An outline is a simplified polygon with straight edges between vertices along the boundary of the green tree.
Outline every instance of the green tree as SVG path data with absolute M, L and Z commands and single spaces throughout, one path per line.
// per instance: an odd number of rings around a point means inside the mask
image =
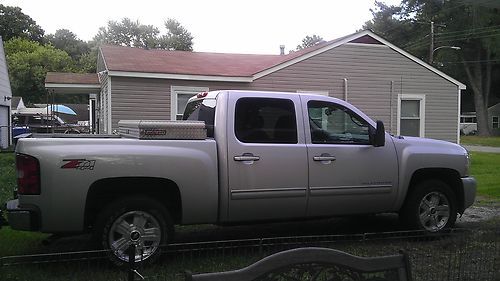
M 17 7 L 5 6 L 0 4 L 0 36 L 2 36 L 3 40 L 6 41 L 16 37 L 26 38 L 35 41 L 42 42 L 44 33 L 44 30 L 30 17 L 22 12 L 21 8 Z
M 120 22 L 114 21 L 109 21 L 107 27 L 100 27 L 98 34 L 94 37 L 94 41 L 99 45 L 104 43 L 109 44 L 142 48 L 147 49 L 156 49 L 179 50 L 192 51 L 192 35 L 177 21 L 173 19 L 169 19 L 165 22 L 165 26 L 167 29 L 167 35 L 161 35 L 159 28 L 149 25 L 144 25 L 137 21 L 133 21 L 128 18 L 123 18 Z
M 193 41 L 192 43 L 193 37 L 189 31 L 180 24 L 177 20 L 168 18 L 164 25 L 167 29 L 167 34 L 163 36 L 160 41 L 160 48 L 170 50 L 175 50 L 192 51 Z
M 70 55 L 73 59 L 78 60 L 81 56 L 90 52 L 90 47 L 88 43 L 81 40 L 77 37 L 74 33 L 67 29 L 58 29 L 54 34 L 50 34 L 45 36 L 45 41 L 51 44 L 56 48 L 64 51 Z
M 323 38 L 322 37 L 317 35 L 313 35 L 311 36 L 307 35 L 302 41 L 303 42 L 299 45 L 297 45 L 296 50 L 301 50 L 306 48 L 311 47 L 317 44 L 324 42 Z
M 489 135 L 487 110 L 492 91 L 494 69 L 499 67 L 498 63 L 500 59 L 500 15 L 499 6 L 493 2 L 460 0 L 441 1 L 419 0 L 404 0 L 399 7 L 388 6 L 376 1 L 376 9 L 372 11 L 374 19 L 365 24 L 363 28 L 368 28 L 424 60 L 429 61 L 431 53 L 433 56 L 434 66 L 466 83 L 469 90 L 473 93 L 476 112 L 479 135 Z M 448 50 L 434 50 L 441 46 L 457 46 L 461 48 L 459 52 Z M 431 21 L 435 25 L 433 37 L 430 33 Z M 431 39 L 434 44 L 434 49 L 430 51 Z
M 6 55 L 9 72 L 9 76 L 13 95 L 23 97 L 26 103 L 35 103 L 45 101 L 45 93 L 44 82 L 47 71 L 69 72 L 74 70 L 73 62 L 70 56 L 66 52 L 57 49 L 50 45 L 41 45 L 40 43 L 20 38 L 15 38 L 5 42 L 4 46 Z

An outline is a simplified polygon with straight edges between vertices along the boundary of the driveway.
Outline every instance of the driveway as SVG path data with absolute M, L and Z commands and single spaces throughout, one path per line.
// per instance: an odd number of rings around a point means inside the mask
M 478 152 L 496 153 L 500 153 L 500 147 L 478 146 L 480 145 L 461 145 L 469 151 Z

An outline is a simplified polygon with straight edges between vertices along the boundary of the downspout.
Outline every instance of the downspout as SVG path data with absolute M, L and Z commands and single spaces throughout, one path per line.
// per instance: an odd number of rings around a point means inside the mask
M 392 135 L 393 133 L 393 105 L 394 87 L 394 81 L 391 81 L 390 84 L 390 100 L 389 104 L 390 108 L 390 131 Z
M 346 101 L 347 103 L 348 99 L 348 80 L 347 78 L 343 78 L 344 84 L 344 101 Z

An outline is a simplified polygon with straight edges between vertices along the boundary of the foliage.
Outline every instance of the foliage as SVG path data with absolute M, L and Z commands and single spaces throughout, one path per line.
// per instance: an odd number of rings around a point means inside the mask
M 74 64 L 70 56 L 65 52 L 50 45 L 42 45 L 39 43 L 25 39 L 15 38 L 5 42 L 5 50 L 9 71 L 9 76 L 11 84 L 12 92 L 14 96 L 21 96 L 28 103 L 42 102 L 45 98 L 45 91 L 44 84 L 46 73 L 50 71 L 61 72 L 68 72 L 74 70 Z
M 192 51 L 193 38 L 190 33 L 175 20 L 173 19 L 168 19 L 165 25 L 168 31 L 166 35 L 160 35 L 160 29 L 154 26 L 141 24 L 138 20 L 134 21 L 128 18 L 123 18 L 120 22 L 114 21 L 109 21 L 107 26 L 99 29 L 98 34 L 94 37 L 94 41 L 98 44 L 109 44 L 142 48 L 147 49 L 156 49 L 179 50 Z
M 64 51 L 74 59 L 78 60 L 81 56 L 90 52 L 90 48 L 89 44 L 79 39 L 74 33 L 67 29 L 59 29 L 54 34 L 50 34 L 45 36 L 45 40 L 56 48 Z
M 498 7 L 488 5 L 483 1 L 454 0 L 446 1 L 412 0 L 404 0 L 400 6 L 388 6 L 380 2 L 376 2 L 376 8 L 372 11 L 373 19 L 364 25 L 364 29 L 370 29 L 395 44 L 405 49 L 423 60 L 429 61 L 432 52 L 433 56 L 434 66 L 461 81 L 467 81 L 468 89 L 473 92 L 478 122 L 479 135 L 489 135 L 487 111 L 495 79 L 491 79 L 495 69 L 499 69 L 500 43 L 499 29 L 500 23 L 500 12 Z M 437 50 L 436 47 L 459 46 L 461 51 L 444 50 Z M 430 30 L 431 22 L 434 26 L 434 48 L 430 51 L 431 37 Z
M 320 36 L 313 34 L 315 35 L 310 36 L 308 35 L 303 39 L 301 44 L 296 47 L 296 51 L 301 50 L 306 48 L 311 47 L 317 44 L 324 42 L 323 38 Z
M 19 37 L 28 39 L 40 42 L 42 42 L 44 33 L 43 29 L 30 17 L 22 12 L 21 8 L 17 7 L 5 6 L 0 3 L 0 35 L 4 41 L 8 41 L 12 38 Z
M 470 145 L 479 145 L 483 146 L 500 147 L 500 137 L 490 137 L 470 136 L 461 136 L 460 138 L 461 144 Z
M 479 195 L 484 195 L 492 198 L 499 199 L 500 197 L 500 165 L 497 164 L 500 163 L 500 153 L 489 153 L 471 152 L 471 174 L 476 178 L 478 185 L 478 189 L 477 191 Z

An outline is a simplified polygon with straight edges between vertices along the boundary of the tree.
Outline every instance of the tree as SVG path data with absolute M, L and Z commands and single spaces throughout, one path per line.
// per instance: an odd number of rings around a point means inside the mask
M 70 56 L 66 52 L 57 49 L 50 45 L 41 45 L 40 43 L 20 38 L 15 38 L 5 42 L 4 46 L 9 70 L 9 76 L 11 84 L 12 92 L 14 96 L 21 96 L 28 103 L 45 102 L 45 91 L 44 84 L 46 73 L 49 71 L 69 72 L 74 70 L 73 62 Z
M 376 10 L 372 11 L 374 18 L 365 24 L 363 28 L 368 28 L 424 60 L 429 60 L 430 52 L 439 64 L 433 64 L 443 71 L 463 81 L 467 81 L 467 85 L 474 95 L 474 103 L 476 110 L 479 135 L 489 135 L 487 110 L 491 93 L 494 69 L 499 67 L 498 62 L 500 54 L 500 38 L 498 30 L 500 23 L 500 11 L 494 5 L 490 6 L 485 1 L 452 0 L 448 1 L 404 0 L 399 7 L 388 6 L 376 1 Z M 428 49 L 432 39 L 435 47 L 442 46 L 459 46 L 462 50 L 454 53 L 443 50 L 436 52 Z M 430 25 L 433 21 L 435 28 L 433 37 L 430 33 Z
M 45 36 L 45 40 L 56 48 L 64 51 L 74 59 L 77 60 L 83 55 L 90 52 L 90 48 L 89 44 L 79 39 L 74 33 L 67 29 L 58 29 L 54 34 L 50 34 Z
M 193 37 L 189 31 L 180 24 L 177 20 L 168 18 L 164 25 L 167 29 L 167 34 L 163 36 L 160 42 L 160 48 L 170 50 L 175 50 L 192 51 Z
M 44 33 L 44 30 L 30 17 L 22 12 L 21 8 L 17 7 L 5 6 L 0 4 L 0 34 L 5 42 L 13 38 L 18 37 L 25 38 L 39 42 L 42 42 Z
M 98 34 L 94 37 L 94 41 L 98 44 L 108 43 L 109 44 L 142 48 L 147 49 L 159 49 L 192 51 L 192 35 L 174 19 L 169 19 L 165 22 L 165 26 L 167 29 L 167 34 L 162 36 L 159 29 L 151 25 L 144 25 L 137 21 L 133 21 L 128 18 L 123 18 L 120 22 L 114 21 L 109 21 L 107 27 L 100 27 Z
M 306 48 L 311 47 L 315 45 L 320 43 L 325 42 L 322 37 L 317 35 L 313 35 L 311 36 L 307 35 L 302 41 L 302 44 L 298 45 L 297 44 L 296 51 L 301 50 Z

